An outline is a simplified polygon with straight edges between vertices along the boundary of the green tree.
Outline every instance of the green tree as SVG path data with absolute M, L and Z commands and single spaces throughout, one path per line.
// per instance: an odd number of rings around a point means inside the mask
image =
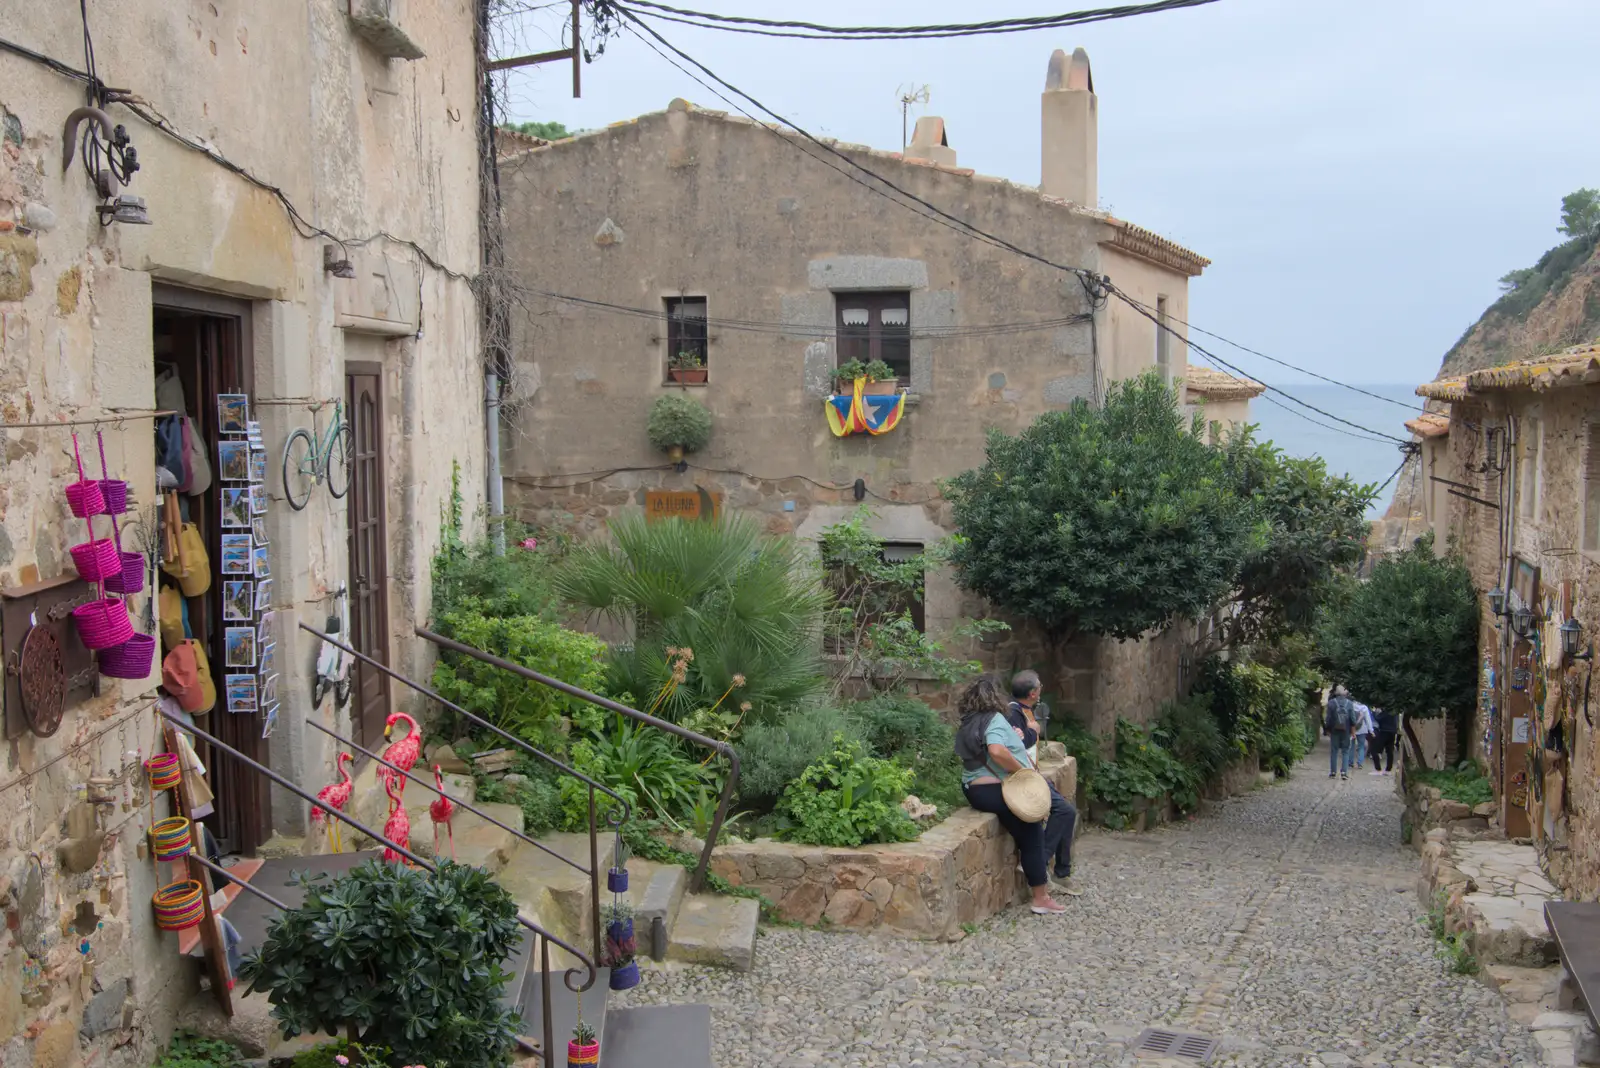
M 1368 527 L 1364 514 L 1375 496 L 1375 488 L 1329 472 L 1322 458 L 1291 459 L 1271 442 L 1255 441 L 1253 427 L 1246 425 L 1229 434 L 1224 442 L 1224 462 L 1239 498 L 1254 503 L 1263 535 L 1245 555 L 1224 618 L 1202 653 L 1277 640 L 1287 633 L 1308 630 L 1314 625 L 1316 609 L 1338 575 L 1361 563 Z
M 818 651 L 824 598 L 812 568 L 802 565 L 794 539 L 766 537 L 750 517 L 735 515 L 708 521 L 673 519 L 651 522 L 637 515 L 611 522 L 612 543 L 577 546 L 554 576 L 556 590 L 575 608 L 632 633 L 632 642 L 613 645 L 610 656 L 611 693 L 631 692 L 640 703 L 675 721 L 720 708 L 760 719 L 817 691 L 822 681 Z
M 1582 188 L 1565 196 L 1562 201 L 1561 224 L 1558 231 L 1574 238 L 1583 238 L 1600 234 L 1600 191 L 1593 188 Z
M 561 122 L 553 121 L 533 121 L 518 123 L 502 123 L 501 128 L 517 133 L 550 141 L 565 139 L 584 131 L 570 131 Z
M 1498 280 L 1502 292 L 1507 293 L 1513 292 L 1529 282 L 1538 274 L 1534 268 L 1513 269 Z
M 1342 590 L 1325 604 L 1316 630 L 1320 659 L 1332 681 L 1344 682 L 1356 698 L 1411 719 L 1437 718 L 1450 714 L 1469 718 L 1476 702 L 1478 607 L 1470 573 L 1458 555 L 1435 557 L 1431 532 L 1407 550 L 1376 563 L 1368 580 L 1347 579 Z
M 1251 502 L 1239 498 L 1221 452 L 1202 441 L 1200 420 L 1188 425 L 1178 409 L 1175 391 L 1154 373 L 1112 386 L 1101 409 L 1080 398 L 1068 410 L 1044 414 L 1017 438 L 991 431 L 984 465 L 953 478 L 948 487 L 959 531 L 948 553 L 960 583 L 1005 610 L 1033 619 L 1058 643 L 1080 632 L 1130 639 L 1180 618 L 1204 615 L 1233 585 L 1248 554 L 1264 544 Z

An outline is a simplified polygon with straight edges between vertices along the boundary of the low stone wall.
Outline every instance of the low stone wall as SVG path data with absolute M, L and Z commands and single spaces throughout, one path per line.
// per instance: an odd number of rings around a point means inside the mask
M 1491 801 L 1473 807 L 1461 802 L 1445 799 L 1438 788 L 1426 786 L 1407 778 L 1402 783 L 1401 792 L 1406 805 L 1402 827 L 1409 828 L 1412 847 L 1420 850 L 1429 831 L 1441 828 L 1447 830 L 1452 838 L 1462 840 L 1475 835 L 1487 834 L 1497 826 L 1497 808 Z
M 1543 904 L 1560 896 L 1543 875 L 1535 849 L 1499 840 L 1454 840 L 1450 830 L 1435 827 L 1424 834 L 1422 845 L 1422 873 L 1416 890 L 1424 908 L 1443 907 L 1446 933 L 1465 933 L 1470 950 L 1480 963 L 1539 968 L 1556 963 L 1556 949 L 1543 917 Z
M 914 938 L 949 939 L 961 937 L 962 925 L 979 921 L 1024 899 L 1027 889 L 1019 872 L 1015 845 L 995 816 L 964 808 L 930 829 L 913 842 L 849 848 L 806 846 L 766 839 L 720 845 L 713 855 L 712 870 L 735 885 L 754 887 L 775 903 L 782 918 L 809 925 L 824 923 L 851 929 L 881 928 Z M 1076 788 L 1076 761 L 1051 742 L 1041 753 L 1041 769 L 1065 796 L 1072 797 Z

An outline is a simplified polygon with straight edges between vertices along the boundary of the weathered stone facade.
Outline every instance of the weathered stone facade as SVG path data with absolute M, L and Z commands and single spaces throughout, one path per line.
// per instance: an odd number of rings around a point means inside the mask
M 963 926 L 992 916 L 1024 898 L 1027 886 L 1018 870 L 1016 846 L 994 815 L 962 808 L 912 842 L 851 848 L 805 846 L 765 839 L 719 845 L 713 855 L 712 870 L 736 886 L 752 886 L 773 902 L 784 919 L 810 926 L 821 924 L 850 929 L 880 928 L 915 938 L 950 939 L 960 937 Z M 1070 798 L 1076 791 L 1076 762 L 1052 742 L 1053 751 L 1041 752 L 1040 769 L 1063 795 Z
M 100 475 L 93 420 L 100 420 L 112 476 L 128 479 L 145 546 L 154 544 L 153 384 L 163 342 L 152 321 L 175 300 L 223 311 L 250 376 L 232 387 L 250 393 L 268 452 L 268 515 L 281 709 L 276 733 L 259 747 L 269 764 L 305 784 L 323 782 L 331 744 L 306 721 L 308 715 L 348 731 L 348 716 L 310 707 L 312 646 L 296 623 L 324 624 L 347 572 L 347 504 L 318 489 L 304 512 L 286 507 L 278 470 L 288 432 L 312 425 L 311 404 L 345 396 L 347 362 L 376 364 L 385 406 L 375 446 L 384 461 L 389 572 L 398 579 L 388 605 L 395 666 L 414 670 L 412 626 L 427 609 L 426 568 L 457 459 L 469 505 L 482 498 L 483 405 L 461 400 L 482 396 L 477 304 L 468 279 L 479 270 L 475 24 L 470 5 L 410 5 L 405 29 L 428 55 L 412 64 L 384 58 L 353 32 L 346 4 L 177 4 L 113 0 L 87 7 L 103 79 L 159 112 L 192 148 L 113 101 L 105 109 L 130 134 L 141 165 L 126 192 L 146 198 L 151 225 L 100 222 L 96 190 L 78 158 L 62 170 L 63 120 L 86 101 L 84 83 L 12 53 L 0 53 L 0 439 L 6 460 L 0 486 L 0 584 L 9 602 L 19 588 L 73 573 L 67 549 L 85 539 L 84 523 L 69 516 L 61 489 L 76 478 L 69 423 L 77 421 L 92 478 Z M 58 733 L 10 737 L 0 768 L 0 1065 L 44 1067 L 150 1065 L 198 971 L 153 923 L 150 894 L 171 875 L 140 856 L 149 813 L 139 761 L 158 750 L 152 708 L 160 666 L 146 680 L 99 679 L 97 695 L 69 707 Z M 74 68 L 82 64 L 85 33 L 77 6 L 25 4 L 8 11 L 6 35 Z M 281 792 L 263 804 L 263 833 L 304 824 L 304 805 Z M 91 779 L 113 779 L 107 804 L 87 800 Z M 336 278 L 324 264 L 347 258 L 358 278 Z M 250 780 L 213 773 L 219 796 Z M 131 601 L 136 622 L 148 611 L 149 589 Z M 257 185 L 222 166 L 212 153 L 259 178 Z M 213 652 L 211 671 L 220 688 L 225 667 Z M 304 216 L 298 223 L 267 184 Z M 228 718 L 220 706 L 203 727 Z

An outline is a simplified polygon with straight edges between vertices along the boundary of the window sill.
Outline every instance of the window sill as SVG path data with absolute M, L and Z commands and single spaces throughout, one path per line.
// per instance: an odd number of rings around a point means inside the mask
M 660 384 L 664 387 L 687 388 L 692 389 L 708 387 L 711 383 L 709 381 L 699 382 L 687 382 L 668 379 L 664 381 Z

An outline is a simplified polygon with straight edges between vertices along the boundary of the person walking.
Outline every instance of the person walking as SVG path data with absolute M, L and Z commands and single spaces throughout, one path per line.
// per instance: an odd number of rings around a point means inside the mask
M 1368 752 L 1370 737 L 1375 731 L 1373 718 L 1370 708 L 1362 702 L 1351 701 L 1356 712 L 1351 729 L 1353 764 L 1356 769 L 1362 769 Z
M 1351 733 L 1356 714 L 1353 703 L 1344 685 L 1336 685 L 1326 705 L 1323 726 L 1330 741 L 1330 779 L 1337 775 L 1342 779 L 1348 779 Z
M 1052 782 L 1050 788 L 1052 805 L 1044 836 L 1044 848 L 1047 861 L 1053 860 L 1052 876 L 1059 890 L 1069 896 L 1080 896 L 1082 892 L 1071 886 L 1072 864 L 1071 853 L 1078 816 L 1075 806 L 1059 792 Z M 1037 671 L 1026 670 L 1014 675 L 1011 685 L 1012 699 L 1008 706 L 1007 719 L 1022 738 L 1032 766 L 1037 767 L 1037 743 L 1041 729 L 1036 714 L 1042 692 L 1042 683 Z
M 1372 775 L 1380 776 L 1392 773 L 1398 733 L 1398 715 L 1380 708 L 1373 711 L 1375 729 L 1372 750 L 1374 766 Z
M 1012 774 L 1031 766 L 1020 734 L 1013 728 L 1006 715 L 1007 702 L 997 682 L 984 675 L 962 692 L 958 705 L 962 720 L 955 735 L 955 750 L 963 765 L 962 791 L 973 809 L 994 814 L 1018 846 L 1023 871 L 1032 894 L 1031 911 L 1039 915 L 1061 915 L 1068 910 L 1051 896 L 1044 845 L 1045 823 L 1029 823 L 1013 815 L 1005 801 L 1001 784 Z

